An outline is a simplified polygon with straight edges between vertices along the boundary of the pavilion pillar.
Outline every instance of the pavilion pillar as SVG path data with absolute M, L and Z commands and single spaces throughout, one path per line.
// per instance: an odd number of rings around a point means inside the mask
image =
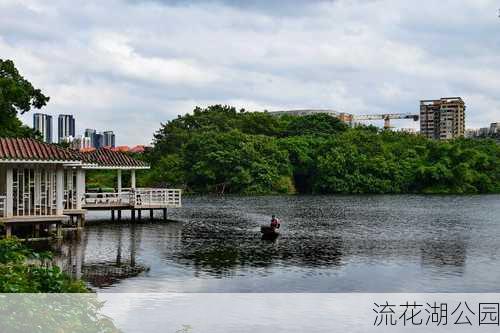
M 133 170 L 131 170 L 131 188 L 134 189 L 136 188 L 136 172 L 133 168 Z
M 78 170 L 77 168 L 77 173 L 76 177 L 77 177 L 76 187 L 77 201 L 76 205 L 76 209 L 80 210 L 82 209 L 82 205 L 85 198 L 85 170 L 84 170 L 80 168 Z
M 12 224 L 6 224 L 5 226 L 6 238 L 10 238 L 12 235 Z
M 122 191 L 122 171 L 123 170 L 119 169 L 117 171 L 117 189 L 118 193 L 121 193 Z
M 63 204 L 64 198 L 64 170 L 62 167 L 58 167 L 56 171 L 56 214 L 59 215 L 63 215 L 64 207 L 64 202 Z
M 13 194 L 13 168 L 9 166 L 8 166 L 6 170 L 6 183 L 5 181 L 6 187 L 6 194 L 5 211 L 5 215 L 7 218 L 13 216 L 13 199 L 14 201 Z

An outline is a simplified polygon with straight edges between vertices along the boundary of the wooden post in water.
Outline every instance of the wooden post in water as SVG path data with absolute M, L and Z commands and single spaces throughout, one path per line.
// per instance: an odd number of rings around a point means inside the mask
M 154 218 L 154 213 L 153 209 L 150 209 L 150 220 L 153 220 Z
M 167 218 L 167 208 L 163 208 L 163 218 L 166 222 Z
M 121 209 L 119 209 L 118 212 L 118 220 L 121 221 L 122 213 Z
M 138 220 L 141 220 L 142 216 L 142 211 L 140 208 L 138 211 Z
M 114 221 L 115 219 L 115 212 L 112 208 L 111 213 L 111 220 Z
M 135 211 L 135 209 L 131 209 L 131 218 L 134 222 L 136 216 Z

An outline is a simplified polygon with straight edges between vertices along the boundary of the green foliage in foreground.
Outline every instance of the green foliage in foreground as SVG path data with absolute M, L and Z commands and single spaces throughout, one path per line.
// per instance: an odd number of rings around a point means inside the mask
M 290 116 L 275 117 L 265 112 L 243 112 L 231 107 L 216 105 L 205 109 L 195 108 L 194 113 L 179 117 L 162 125 L 155 135 L 155 148 L 146 156 L 153 169 L 140 180 L 147 185 L 163 185 L 178 186 L 195 193 L 236 193 L 240 194 L 301 193 L 487 193 L 500 192 L 500 146 L 491 140 L 469 140 L 463 139 L 446 142 L 429 140 L 420 136 L 381 130 L 371 126 L 367 127 L 348 128 L 344 123 L 326 114 L 319 114 L 300 117 Z
M 39 253 L 32 251 L 15 239 L 0 239 L 0 293 L 36 293 L 41 292 L 46 293 L 75 292 L 79 293 L 88 291 L 82 282 L 73 280 L 61 271 L 59 267 L 49 264 L 51 257 L 50 253 Z
M 2 331 L 11 332 L 118 332 L 111 319 L 100 313 L 104 303 L 98 300 L 97 295 L 88 292 L 83 282 L 72 279 L 51 263 L 51 253 L 37 253 L 25 246 L 17 238 L 0 239 L 0 314 Z

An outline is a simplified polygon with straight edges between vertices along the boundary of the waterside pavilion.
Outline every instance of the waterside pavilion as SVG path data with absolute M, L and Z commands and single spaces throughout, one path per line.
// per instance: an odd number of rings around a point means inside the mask
M 163 210 L 165 217 L 167 207 L 181 207 L 181 191 L 177 189 L 167 189 L 135 188 L 135 170 L 150 169 L 147 164 L 126 154 L 103 148 L 84 153 L 79 152 L 27 138 L 0 138 L 0 223 L 4 228 L 6 237 L 11 236 L 16 228 L 32 226 L 34 238 L 39 238 L 41 233 L 51 234 L 55 227 L 55 237 L 62 238 L 62 224 L 70 219 L 77 218 L 77 227 L 82 228 L 87 210 L 110 210 L 114 219 L 114 212 L 118 210 L 118 217 L 121 217 L 121 211 L 126 209 L 131 211 L 134 219 L 136 210 L 139 214 L 143 210 L 150 210 L 151 218 L 155 209 Z M 109 193 L 86 193 L 85 172 L 91 169 L 117 170 L 116 191 Z M 131 188 L 123 189 L 121 180 L 122 171 L 131 171 Z

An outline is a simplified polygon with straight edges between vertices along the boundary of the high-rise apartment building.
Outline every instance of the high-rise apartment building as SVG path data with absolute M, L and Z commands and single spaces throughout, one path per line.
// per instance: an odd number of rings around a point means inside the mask
M 489 134 L 491 135 L 495 135 L 500 134 L 500 122 L 494 122 L 496 123 L 491 123 L 490 126 Z
M 81 137 L 80 140 L 80 149 L 85 149 L 92 148 L 91 141 L 92 140 L 88 137 Z
M 111 147 L 114 148 L 115 146 L 115 133 L 114 135 L 113 131 L 104 131 L 103 134 L 103 146 L 107 147 Z
M 90 142 L 90 147 L 94 147 L 94 139 L 96 132 L 96 130 L 94 129 L 85 129 L 84 133 L 84 137 L 87 138 L 89 138 Z
M 457 138 L 465 136 L 465 104 L 461 97 L 448 97 L 435 100 L 424 100 L 420 101 L 420 134 L 431 139 L 444 140 Z
M 34 113 L 33 118 L 33 128 L 41 134 L 44 142 L 51 143 L 52 143 L 52 116 L 46 114 L 38 113 Z
M 58 118 L 58 142 L 61 143 L 67 141 L 71 141 L 74 137 L 75 139 L 75 120 L 73 116 L 69 115 L 61 114 Z
M 89 139 L 90 146 L 94 148 L 109 147 L 115 147 L 115 135 L 113 131 L 106 131 L 102 133 L 97 132 L 95 129 L 86 129 L 84 133 L 84 137 Z
M 93 147 L 96 148 L 102 148 L 104 145 L 104 139 L 103 134 L 99 133 L 95 133 L 94 136 L 93 143 Z

